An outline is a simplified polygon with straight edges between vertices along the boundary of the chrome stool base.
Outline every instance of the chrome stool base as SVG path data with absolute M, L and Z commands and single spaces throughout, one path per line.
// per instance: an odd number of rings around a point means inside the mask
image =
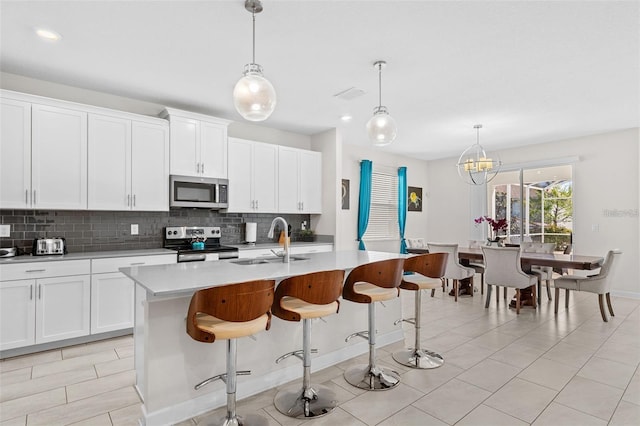
M 434 352 L 421 349 L 407 349 L 399 351 L 392 354 L 394 360 L 400 364 L 404 365 L 411 368 L 422 369 L 430 369 L 439 367 L 444 364 L 444 360 L 442 356 Z
M 399 373 L 389 369 L 376 366 L 372 367 L 371 365 L 357 365 L 346 370 L 344 374 L 345 380 L 350 384 L 361 389 L 372 390 L 386 390 L 391 389 L 400 383 Z
M 299 419 L 317 418 L 328 414 L 336 408 L 337 404 L 336 393 L 326 386 L 318 385 L 313 385 L 306 389 L 298 385 L 293 385 L 278 392 L 274 399 L 274 404 L 278 411 L 287 416 Z
M 208 423 L 206 419 L 203 423 L 204 425 L 221 426 L 269 426 L 269 421 L 266 417 L 256 414 L 250 414 L 245 416 L 235 416 L 232 418 L 225 417 L 214 423 Z

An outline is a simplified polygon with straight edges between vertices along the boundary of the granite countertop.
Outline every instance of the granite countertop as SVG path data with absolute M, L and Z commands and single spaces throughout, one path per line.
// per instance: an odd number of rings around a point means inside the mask
M 0 265 L 36 262 L 75 260 L 94 259 L 120 257 L 141 256 L 146 256 L 168 254 L 176 255 L 176 252 L 172 250 L 161 248 L 155 249 L 120 250 L 106 251 L 101 251 L 73 253 L 62 255 L 36 256 L 28 255 L 24 255 L 8 258 L 0 258 Z
M 279 262 L 244 265 L 233 263 L 239 260 L 227 260 L 203 262 L 192 262 L 163 265 L 132 267 L 120 268 L 121 271 L 147 290 L 152 296 L 165 296 L 188 295 L 198 289 L 238 282 L 242 282 L 261 279 L 272 279 L 279 280 L 292 276 L 337 269 L 347 271 L 359 265 L 387 259 L 406 258 L 407 255 L 383 252 L 353 250 L 349 251 L 327 252 L 307 254 L 303 255 L 305 260 L 292 261 L 288 263 Z

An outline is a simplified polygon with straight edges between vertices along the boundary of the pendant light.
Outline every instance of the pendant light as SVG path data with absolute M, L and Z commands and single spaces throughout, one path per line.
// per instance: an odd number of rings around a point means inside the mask
M 458 173 L 465 182 L 471 185 L 482 185 L 487 183 L 493 179 L 499 171 L 502 163 L 496 154 L 493 159 L 488 156 L 484 149 L 479 143 L 479 131 L 483 126 L 480 124 L 474 125 L 477 135 L 476 143 L 465 150 L 459 158 L 457 165 Z
M 273 111 L 276 105 L 276 94 L 273 86 L 267 79 L 263 77 L 261 65 L 255 63 L 255 14 L 260 13 L 263 9 L 260 0 L 245 0 L 245 9 L 251 13 L 253 20 L 253 51 L 252 62 L 244 67 L 243 77 L 236 83 L 233 93 L 234 106 L 243 118 L 250 121 L 262 121 L 267 119 Z
M 374 116 L 368 121 L 366 126 L 369 139 L 372 144 L 379 147 L 388 145 L 394 141 L 397 135 L 397 128 L 395 120 L 390 116 L 385 106 L 382 106 L 381 97 L 381 71 L 386 65 L 386 61 L 376 61 L 373 66 L 378 69 L 379 77 L 379 105 L 374 108 Z

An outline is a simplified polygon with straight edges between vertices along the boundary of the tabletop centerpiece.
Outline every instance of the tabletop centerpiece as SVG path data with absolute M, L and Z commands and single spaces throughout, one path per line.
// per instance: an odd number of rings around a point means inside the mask
M 490 231 L 489 233 L 491 237 L 487 238 L 488 244 L 486 244 L 490 246 L 495 242 L 498 246 L 502 246 L 501 237 L 497 234 L 502 230 L 506 230 L 508 226 L 507 222 L 505 218 L 496 220 L 488 216 L 481 216 L 473 220 L 477 226 L 483 222 L 487 222 Z

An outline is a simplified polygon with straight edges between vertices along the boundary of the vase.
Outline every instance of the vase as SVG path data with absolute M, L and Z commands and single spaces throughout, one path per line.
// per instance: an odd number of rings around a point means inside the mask
M 492 239 L 491 238 L 487 238 L 487 246 L 492 246 L 495 242 L 496 246 L 500 247 L 502 246 L 501 239 L 498 237 Z

